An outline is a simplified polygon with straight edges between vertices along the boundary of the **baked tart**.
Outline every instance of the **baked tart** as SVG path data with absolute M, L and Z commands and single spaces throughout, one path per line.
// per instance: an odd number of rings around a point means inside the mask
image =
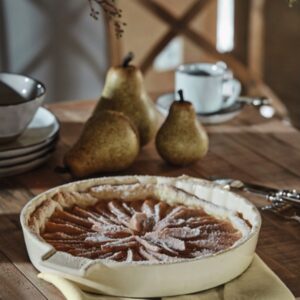
M 54 256 L 62 258 L 75 264 L 75 268 L 79 266 L 100 264 L 107 266 L 140 266 L 175 265 L 179 263 L 191 263 L 220 256 L 244 244 L 258 230 L 260 222 L 255 208 L 243 198 L 240 202 L 232 197 L 232 193 L 213 186 L 211 183 L 185 176 L 174 178 L 143 176 L 128 176 L 87 180 L 62 186 L 46 193 L 23 211 L 23 223 L 33 236 L 51 250 L 42 256 L 41 260 L 45 261 Z M 175 290 L 175 293 L 162 293 L 156 292 L 143 294 L 139 293 L 119 293 L 124 296 L 140 296 L 147 297 L 178 294 Z M 111 294 L 118 294 L 117 292 L 105 292 Z M 194 287 L 188 291 L 196 291 Z M 63 259 L 58 260 L 64 265 Z M 252 256 L 255 249 L 251 249 Z M 252 261 L 248 258 L 248 264 Z
M 117 261 L 164 262 L 195 258 L 214 254 L 232 247 L 249 232 L 251 228 L 243 218 L 235 212 L 228 211 L 193 195 L 177 187 L 165 184 L 133 183 L 134 184 L 96 185 L 82 191 L 58 192 L 52 196 L 35 209 L 31 215 L 28 223 L 31 228 L 39 233 L 40 237 L 59 251 L 67 252 L 71 255 L 93 259 L 101 259 Z

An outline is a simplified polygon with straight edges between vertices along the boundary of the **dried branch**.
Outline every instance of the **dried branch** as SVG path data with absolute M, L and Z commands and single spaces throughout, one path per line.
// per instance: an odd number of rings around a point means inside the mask
M 115 2 L 115 0 L 88 0 L 90 7 L 90 16 L 97 20 L 99 19 L 100 10 L 102 9 L 110 21 L 112 21 L 114 25 L 115 29 L 116 36 L 119 38 L 123 36 L 124 30 L 124 26 L 126 26 L 126 23 L 122 22 L 122 10 L 118 8 Z
M 126 26 L 126 23 L 122 22 L 122 10 L 118 8 L 116 4 L 116 0 L 88 0 L 90 8 L 90 16 L 97 20 L 99 19 L 100 10 L 102 9 L 107 16 L 109 20 L 113 22 L 115 30 L 115 33 L 118 38 L 122 37 L 122 36 L 124 32 L 124 26 Z M 290 8 L 291 7 L 298 1 L 296 0 L 287 0 Z

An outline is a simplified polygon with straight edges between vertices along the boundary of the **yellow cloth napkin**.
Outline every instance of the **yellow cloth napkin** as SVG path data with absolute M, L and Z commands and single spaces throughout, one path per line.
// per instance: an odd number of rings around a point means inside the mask
M 205 291 L 193 294 L 180 296 L 166 297 L 162 298 L 162 300 L 249 300 L 294 300 L 295 298 L 289 290 L 284 284 L 267 266 L 256 254 L 252 263 L 248 269 L 241 275 L 235 279 L 221 286 Z M 37 276 L 55 285 L 68 300 L 88 300 L 125 299 L 125 298 L 106 296 L 102 295 L 96 296 L 81 291 L 76 284 L 56 275 L 41 273 Z

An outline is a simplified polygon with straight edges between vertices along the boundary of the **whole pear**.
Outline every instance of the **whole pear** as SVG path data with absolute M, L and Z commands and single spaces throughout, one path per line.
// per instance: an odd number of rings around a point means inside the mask
M 156 148 L 161 157 L 170 164 L 181 166 L 193 163 L 205 156 L 208 150 L 208 137 L 205 130 L 199 122 L 192 104 L 189 102 L 184 100 L 182 90 L 179 91 L 180 97 L 180 101 L 174 101 L 171 107 L 168 115 L 165 121 L 159 130 L 156 137 Z
M 157 125 L 158 113 L 153 103 L 147 93 L 144 84 L 142 73 L 137 67 L 129 64 L 133 57 L 134 56 L 129 54 L 124 60 L 122 66 L 114 67 L 110 68 L 106 77 L 105 84 L 102 93 L 102 95 L 93 113 L 96 114 L 100 111 L 107 109 L 122 112 L 130 118 L 138 130 L 140 138 L 141 145 L 145 145 L 154 137 L 157 130 Z
M 78 140 L 70 150 L 65 154 L 64 161 L 65 165 L 70 171 L 73 176 L 78 177 L 86 177 L 96 173 L 122 171 L 131 165 L 138 155 L 140 147 L 138 134 L 135 127 L 129 119 L 122 113 L 107 110 L 99 112 L 96 117 L 94 114 L 86 123 Z

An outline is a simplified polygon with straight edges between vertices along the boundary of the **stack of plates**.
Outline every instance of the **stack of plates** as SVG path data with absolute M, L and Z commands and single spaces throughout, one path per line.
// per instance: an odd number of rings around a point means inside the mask
M 0 177 L 10 176 L 22 173 L 33 169 L 40 165 L 49 159 L 54 151 L 58 138 L 60 125 L 57 119 L 51 112 L 44 108 L 40 107 L 28 127 L 18 139 L 8 144 L 0 145 Z

